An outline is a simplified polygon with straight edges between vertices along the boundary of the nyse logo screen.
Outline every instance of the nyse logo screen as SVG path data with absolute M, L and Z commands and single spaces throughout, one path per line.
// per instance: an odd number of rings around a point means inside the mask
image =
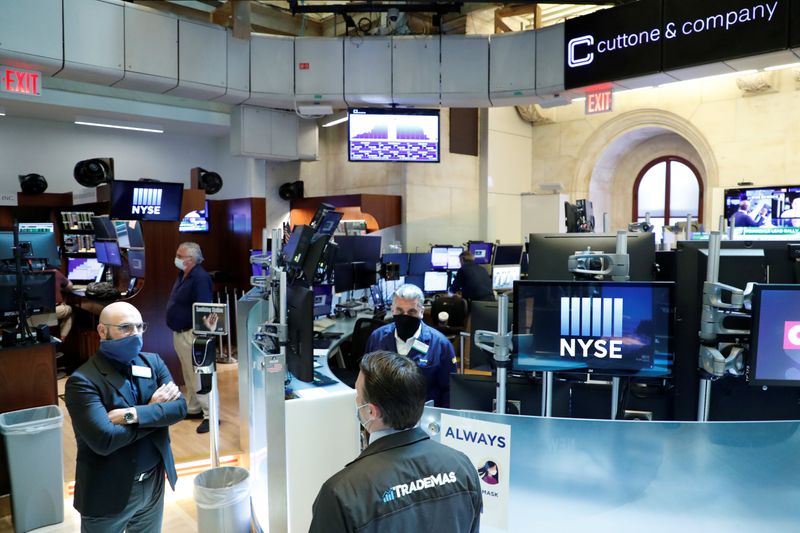
M 518 370 L 585 371 L 616 375 L 668 375 L 671 361 L 672 284 L 663 283 L 565 282 L 523 282 L 518 285 L 515 297 L 515 326 L 514 367 Z
M 131 208 L 131 215 L 137 215 L 146 214 L 159 215 L 161 212 L 161 202 L 163 191 L 159 188 L 133 188 L 133 198 Z

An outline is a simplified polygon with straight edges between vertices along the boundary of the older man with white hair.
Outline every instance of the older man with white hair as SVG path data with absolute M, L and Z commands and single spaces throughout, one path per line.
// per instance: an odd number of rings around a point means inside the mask
M 162 359 L 155 353 L 142 352 L 142 335 L 147 328 L 138 309 L 126 302 L 116 302 L 105 307 L 100 316 L 97 331 L 100 337 L 99 351 L 74 372 L 66 383 L 65 402 L 71 418 L 77 444 L 76 476 L 74 506 L 81 513 L 81 533 L 120 531 L 160 533 L 163 515 L 165 473 L 174 491 L 177 476 L 171 449 L 168 428 L 186 416 L 186 404 Z

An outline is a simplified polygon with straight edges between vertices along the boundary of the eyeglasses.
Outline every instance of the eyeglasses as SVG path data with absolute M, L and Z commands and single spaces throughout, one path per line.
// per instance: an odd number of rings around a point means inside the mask
M 141 323 L 134 323 L 112 324 L 104 323 L 103 325 L 110 327 L 114 327 L 118 329 L 121 334 L 125 335 L 129 335 L 135 332 L 139 332 L 143 333 L 147 330 L 148 324 L 146 321 Z

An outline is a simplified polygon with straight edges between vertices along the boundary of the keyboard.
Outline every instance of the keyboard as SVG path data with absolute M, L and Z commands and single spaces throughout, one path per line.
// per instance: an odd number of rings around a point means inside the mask
M 313 381 L 314 385 L 319 386 L 325 386 L 332 385 L 338 383 L 337 381 L 317 371 L 314 371 L 313 376 Z

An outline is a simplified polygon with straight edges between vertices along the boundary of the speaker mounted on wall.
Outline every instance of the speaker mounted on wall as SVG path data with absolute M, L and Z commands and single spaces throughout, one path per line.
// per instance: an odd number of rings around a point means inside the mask
M 114 178 L 114 163 L 112 158 L 95 158 L 81 161 L 74 166 L 74 178 L 82 186 L 91 188 L 96 187 L 102 184 L 112 182 Z
M 303 181 L 299 180 L 297 181 L 284 183 L 279 188 L 279 197 L 288 201 L 304 198 L 304 185 Z
M 23 193 L 36 195 L 44 193 L 46 190 L 48 185 L 46 179 L 42 175 L 34 173 L 23 175 L 19 175 L 20 186 Z
M 208 171 L 200 167 L 196 167 L 191 170 L 191 187 L 194 189 L 203 189 L 207 195 L 212 195 L 218 193 L 221 189 L 223 185 L 223 181 L 221 177 L 218 173 L 212 171 Z

